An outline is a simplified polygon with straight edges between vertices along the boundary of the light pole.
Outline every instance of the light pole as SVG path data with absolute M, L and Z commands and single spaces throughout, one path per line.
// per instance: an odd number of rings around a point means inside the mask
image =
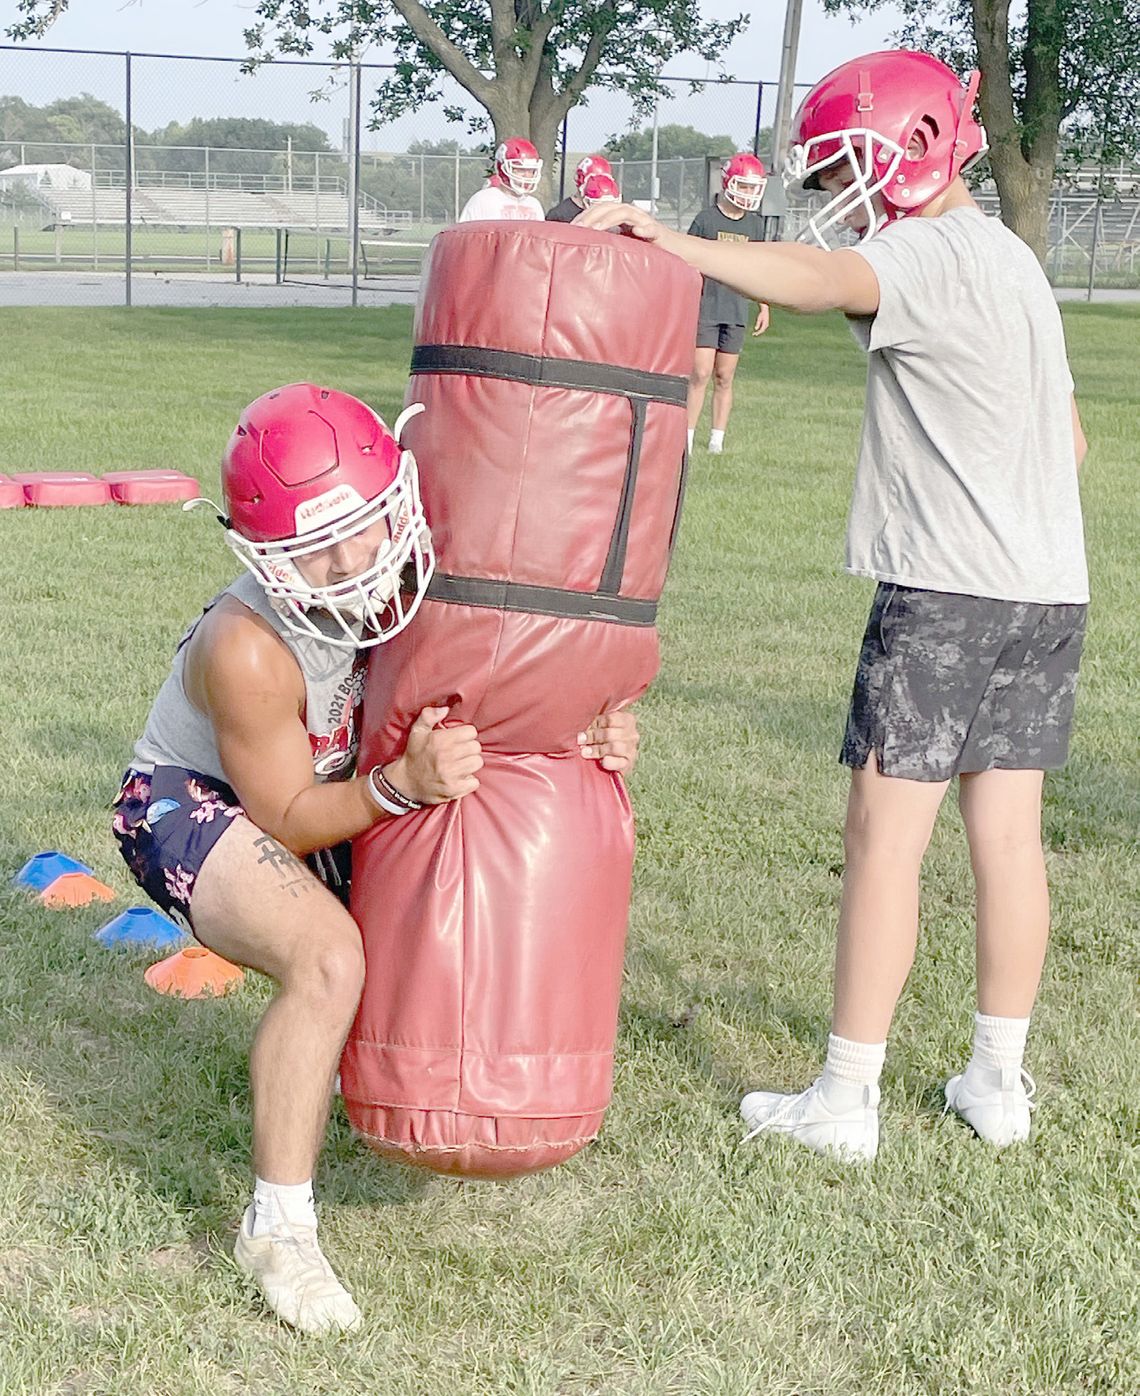
M 777 177 L 781 179 L 789 145 L 789 133 L 794 95 L 795 77 L 802 7 L 802 0 L 787 0 L 776 110 L 773 127 L 773 149 L 772 170 Z

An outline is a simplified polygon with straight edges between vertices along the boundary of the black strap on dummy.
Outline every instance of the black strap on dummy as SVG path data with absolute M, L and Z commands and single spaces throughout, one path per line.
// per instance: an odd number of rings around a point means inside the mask
M 592 593 L 524 585 L 496 580 L 457 577 L 436 573 L 425 594 L 432 599 L 568 618 L 596 619 L 636 626 L 653 626 L 656 618 L 656 600 L 620 596 L 648 403 L 656 402 L 683 407 L 687 401 L 687 378 L 591 362 L 538 356 L 488 348 L 437 344 L 415 346 L 410 370 L 414 374 L 451 374 L 504 379 L 531 385 L 604 393 L 626 398 L 631 408 L 631 428 L 627 463 L 610 543 L 597 592 Z

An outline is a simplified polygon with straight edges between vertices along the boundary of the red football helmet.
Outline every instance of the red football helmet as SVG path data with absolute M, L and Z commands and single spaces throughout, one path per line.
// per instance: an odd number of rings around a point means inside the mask
M 402 414 L 393 433 L 369 406 L 348 394 L 309 383 L 296 383 L 264 394 L 244 409 L 222 459 L 222 482 L 228 543 L 266 592 L 289 631 L 344 648 L 369 648 L 398 634 L 414 616 L 435 567 L 431 541 L 420 498 L 415 457 L 398 446 L 398 431 L 415 407 Z M 384 526 L 373 563 L 353 578 L 323 587 L 310 586 L 297 563 L 380 524 Z
M 587 179 L 592 175 L 603 175 L 612 177 L 613 173 L 611 164 L 606 157 L 599 155 L 589 155 L 580 160 L 575 170 L 575 188 L 580 194 Z
M 580 187 L 580 196 L 587 208 L 599 202 L 621 201 L 621 193 L 616 181 L 611 175 L 602 173 L 593 173 L 586 178 Z
M 767 180 L 766 170 L 762 162 L 754 155 L 742 152 L 731 156 L 722 167 L 722 192 L 736 206 L 746 212 L 755 212 L 759 210 Z
M 495 153 L 494 168 L 496 175 L 517 195 L 531 195 L 537 189 L 541 176 L 543 164 L 534 145 L 526 139 L 514 137 L 500 144 Z
M 928 53 L 895 50 L 875 53 L 845 63 L 817 83 L 805 99 L 793 123 L 793 147 L 787 163 L 785 183 L 810 191 L 821 189 L 820 175 L 831 169 L 848 181 L 810 221 L 806 231 L 825 247 L 830 245 L 822 234 L 839 224 L 848 224 L 867 239 L 884 224 L 924 207 L 988 149 L 985 132 L 972 114 L 981 74 L 974 71 L 964 86 L 952 70 Z M 881 210 L 871 201 L 878 194 Z

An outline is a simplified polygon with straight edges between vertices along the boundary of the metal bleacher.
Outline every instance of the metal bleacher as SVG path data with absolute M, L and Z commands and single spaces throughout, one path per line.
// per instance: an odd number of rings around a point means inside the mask
M 142 183 L 132 190 L 132 221 L 138 223 L 177 228 L 229 226 L 270 229 L 280 228 L 346 231 L 350 224 L 350 203 L 347 192 L 327 190 L 240 190 L 221 188 L 182 188 Z M 63 189 L 41 188 L 36 192 L 51 223 L 121 225 L 126 223 L 126 189 L 95 187 Z M 391 211 L 364 195 L 359 214 L 360 231 L 380 234 L 407 224 L 412 217 L 409 211 Z

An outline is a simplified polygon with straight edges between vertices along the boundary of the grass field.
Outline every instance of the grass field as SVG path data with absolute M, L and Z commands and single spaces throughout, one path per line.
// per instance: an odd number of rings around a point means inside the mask
M 187 1004 L 159 999 L 142 982 L 145 958 L 101 950 L 90 937 L 106 913 L 42 911 L 6 887 L 9 875 L 34 851 L 58 846 L 91 862 L 129 904 L 142 901 L 111 846 L 107 804 L 183 624 L 235 572 L 207 510 L 0 512 L 0 705 L 7 737 L 0 862 L 0 1393 L 48 1396 L 309 1396 L 1027 1396 L 1140 1391 L 1137 1159 L 1140 1041 L 1136 1011 L 1140 801 L 1136 345 L 1140 312 L 1097 306 L 1066 309 L 1067 332 L 1091 449 L 1083 480 L 1094 594 L 1072 761 L 1046 785 L 1045 835 L 1054 894 L 1055 935 L 1029 1049 L 1041 1101 L 1032 1145 L 996 1156 L 940 1110 L 940 1084 L 967 1054 L 972 1018 L 972 892 L 959 817 L 948 802 L 927 857 L 920 955 L 896 1022 L 884 1080 L 883 1145 L 872 1169 L 846 1170 L 779 1140 L 741 1147 L 735 1104 L 743 1087 L 806 1085 L 825 1045 L 846 783 L 835 757 L 870 587 L 840 575 L 842 532 L 860 419 L 862 362 L 840 323 L 779 317 L 767 340 L 747 346 L 725 455 L 696 454 L 678 551 L 663 610 L 664 671 L 641 707 L 645 754 L 632 785 L 641 830 L 614 1103 L 600 1142 L 554 1173 L 504 1185 L 462 1184 L 409 1174 L 372 1157 L 335 1117 L 319 1178 L 326 1248 L 366 1312 L 366 1328 L 349 1341 L 300 1339 L 263 1316 L 226 1261 L 248 1185 L 247 1043 L 268 992 L 252 975 L 235 998 Z M 218 454 L 241 404 L 270 385 L 304 376 L 327 380 L 395 413 L 409 356 L 410 310 L 375 311 L 2 311 L 7 384 L 0 406 L 0 469 L 183 467 L 216 491 Z
M 0 223 L 0 271 L 80 271 L 123 272 L 125 265 L 125 234 L 122 226 L 73 226 L 61 229 L 58 240 L 55 231 L 32 226 L 14 227 Z M 187 272 L 235 275 L 234 264 L 222 264 L 222 226 L 187 229 L 143 226 L 135 227 L 132 242 L 132 266 L 139 276 L 159 272 Z M 350 239 L 345 232 L 292 229 L 282 251 L 284 275 L 288 278 L 323 276 L 326 269 L 336 276 L 351 272 Z M 362 233 L 363 253 L 360 276 L 417 274 L 428 242 L 441 225 L 416 225 L 400 228 L 394 236 L 384 237 L 366 230 Z M 241 240 L 243 274 L 273 275 L 277 268 L 278 249 L 275 229 L 244 228 Z

